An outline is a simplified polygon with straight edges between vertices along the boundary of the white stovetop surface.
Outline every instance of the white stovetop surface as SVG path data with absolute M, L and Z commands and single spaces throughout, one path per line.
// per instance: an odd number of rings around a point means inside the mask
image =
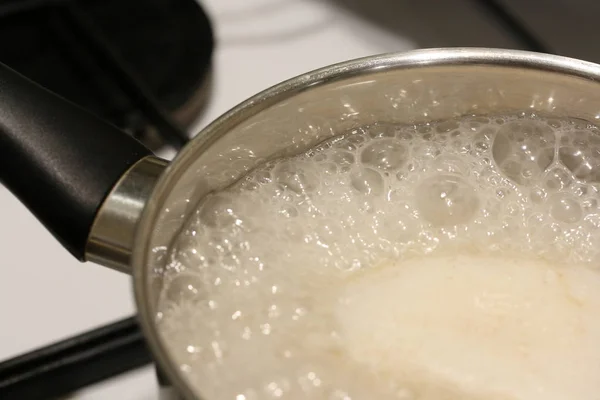
M 214 60 L 214 93 L 207 112 L 198 123 L 196 131 L 225 111 L 256 92 L 305 71 L 343 60 L 390 51 L 403 51 L 419 47 L 418 43 L 400 33 L 385 29 L 335 4 L 336 0 L 204 0 L 204 4 L 212 18 L 218 42 Z M 92 264 L 83 265 L 74 260 L 61 247 L 8 191 L 0 186 L 0 249 L 2 253 L 2 265 L 0 269 L 0 313 L 2 317 L 0 332 L 0 360 L 13 356 L 135 313 L 128 277 Z M 84 390 L 74 396 L 78 399 L 155 399 L 157 395 L 153 368 L 147 367 Z M 477 35 L 489 33 L 491 46 L 511 46 L 510 41 L 495 28 L 479 21 L 475 11 L 465 8 L 460 13 L 479 24 Z M 447 33 L 435 30 L 440 26 L 423 27 L 429 40 L 434 34 L 445 40 Z M 355 0 L 354 3 L 368 3 L 381 7 L 383 15 L 387 12 L 384 0 Z M 467 0 L 452 0 L 454 10 L 463 6 Z M 425 5 L 418 12 L 428 11 Z

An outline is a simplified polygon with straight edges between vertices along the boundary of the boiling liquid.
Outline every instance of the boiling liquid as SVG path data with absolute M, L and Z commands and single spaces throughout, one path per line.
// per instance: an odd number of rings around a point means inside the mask
M 273 161 L 251 172 L 234 186 L 205 198 L 172 245 L 157 323 L 172 354 L 195 389 L 206 399 L 275 399 L 554 400 L 597 400 L 600 387 L 600 273 L 596 270 L 600 257 L 600 138 L 595 127 L 581 122 L 524 116 L 471 117 L 415 126 L 379 124 L 359 128 L 323 143 L 298 157 Z

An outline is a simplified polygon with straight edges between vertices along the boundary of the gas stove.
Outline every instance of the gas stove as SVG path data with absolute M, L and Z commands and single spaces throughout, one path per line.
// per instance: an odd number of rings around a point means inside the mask
M 373 54 L 427 47 L 472 46 L 513 48 L 552 52 L 498 2 L 467 0 L 404 2 L 388 0 L 243 0 L 145 0 L 29 1 L 2 2 L 0 17 L 11 23 L 0 24 L 1 61 L 31 78 L 114 123 L 152 147 L 161 156 L 170 159 L 185 142 L 215 118 L 249 96 L 290 77 L 332 63 Z M 169 384 L 159 379 L 136 323 L 129 277 L 94 265 L 83 265 L 72 259 L 9 192 L 0 187 L 0 243 L 3 255 L 2 278 L 0 282 L 0 311 L 3 316 L 0 345 L 0 375 L 0 399 L 41 399 L 67 396 L 74 399 L 159 399 L 159 381 L 164 388 Z M 16 36 L 27 38 L 17 46 L 10 41 Z

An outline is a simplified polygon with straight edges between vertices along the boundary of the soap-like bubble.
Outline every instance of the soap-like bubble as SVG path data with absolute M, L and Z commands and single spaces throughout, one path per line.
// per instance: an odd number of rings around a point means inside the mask
M 570 173 L 561 167 L 555 167 L 546 172 L 545 176 L 543 178 L 543 183 L 546 189 L 552 191 L 557 191 L 562 190 L 568 187 L 573 183 L 573 179 Z
M 359 168 L 351 172 L 351 181 L 352 185 L 358 192 L 369 195 L 380 195 L 383 191 L 384 186 L 384 182 L 382 176 L 376 171 L 370 168 Z
M 232 224 L 237 218 L 238 211 L 239 207 L 236 203 L 231 195 L 224 193 L 217 194 L 208 196 L 203 202 L 199 210 L 199 217 L 202 223 L 211 227 L 223 227 Z
M 273 173 L 277 182 L 296 193 L 301 194 L 305 194 L 313 192 L 320 184 L 316 166 L 309 163 L 299 163 L 281 163 L 275 166 Z
M 555 134 L 551 127 L 541 121 L 525 120 L 518 120 L 506 124 L 500 128 L 495 137 L 492 148 L 493 158 L 500 169 L 508 177 L 517 183 L 526 185 L 538 179 L 541 174 L 549 167 L 554 158 L 554 149 L 556 141 Z
M 339 167 L 344 170 L 348 170 L 350 166 L 354 164 L 355 160 L 355 157 L 353 153 L 345 150 L 334 150 L 329 154 L 328 158 Z
M 559 149 L 559 158 L 563 165 L 571 171 L 577 178 L 590 182 L 600 182 L 600 135 L 594 131 L 578 131 L 570 135 L 568 134 L 563 134 L 563 140 Z
M 550 205 L 550 211 L 552 216 L 559 221 L 569 223 L 573 223 L 579 221 L 582 217 L 582 212 L 580 204 L 573 198 L 566 195 L 560 195 L 552 197 L 549 201 Z
M 455 175 L 443 174 L 433 176 L 422 181 L 416 189 L 415 200 L 419 210 L 424 218 L 431 223 L 438 226 L 451 225 L 468 222 L 477 211 L 479 206 L 479 199 L 473 187 L 460 177 Z
M 408 150 L 400 141 L 393 139 L 381 139 L 383 140 L 372 141 L 362 150 L 361 157 L 361 162 L 366 165 L 385 171 L 390 171 L 398 169 L 406 162 L 408 155 Z

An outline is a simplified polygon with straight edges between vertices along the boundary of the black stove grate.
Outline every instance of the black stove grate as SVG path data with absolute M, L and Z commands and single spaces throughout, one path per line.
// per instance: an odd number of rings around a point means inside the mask
M 132 317 L 68 339 L 14 358 L 0 364 L 0 398 L 26 400 L 58 398 L 81 388 L 145 365 L 152 362 L 151 354 L 145 343 L 143 336 L 134 318 Z

